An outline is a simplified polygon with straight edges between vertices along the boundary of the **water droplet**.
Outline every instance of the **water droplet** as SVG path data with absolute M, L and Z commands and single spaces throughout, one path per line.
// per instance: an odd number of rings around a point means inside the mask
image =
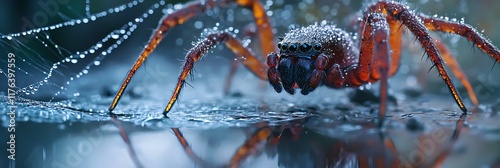
M 111 37 L 111 38 L 116 39 L 120 38 L 118 37 L 120 36 L 116 34 L 112 34 Z

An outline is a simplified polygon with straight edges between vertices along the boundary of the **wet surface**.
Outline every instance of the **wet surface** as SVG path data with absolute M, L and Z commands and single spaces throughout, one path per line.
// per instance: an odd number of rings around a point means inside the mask
M 202 101 L 196 100 L 183 102 L 165 118 L 161 115 L 162 106 L 146 101 L 137 101 L 125 103 L 117 115 L 110 115 L 106 112 L 98 112 L 108 106 L 105 102 L 101 105 L 73 102 L 71 106 L 81 111 L 58 107 L 57 103 L 45 104 L 45 108 L 36 102 L 18 104 L 16 131 L 17 157 L 16 166 L 23 167 L 133 167 L 218 167 L 239 165 L 245 167 L 312 167 L 337 166 L 344 167 L 389 165 L 407 167 L 426 167 L 437 164 L 446 167 L 464 167 L 497 166 L 500 158 L 500 128 L 498 121 L 500 117 L 488 110 L 492 107 L 484 106 L 476 113 L 463 116 L 457 107 L 451 102 L 443 101 L 430 103 L 425 101 L 427 94 L 411 103 L 402 102 L 389 108 L 388 119 L 383 129 L 376 128 L 376 114 L 372 110 L 375 106 L 333 102 L 329 99 L 318 97 L 312 97 L 307 101 L 280 99 L 271 99 L 261 103 L 247 97 L 235 98 L 228 97 Z M 6 117 L 2 117 L 2 123 L 7 123 Z
M 319 88 L 308 96 L 277 94 L 269 87 L 263 90 L 257 78 L 245 70 L 238 71 L 230 96 L 222 96 L 222 84 L 232 59 L 226 59 L 227 49 L 220 46 L 198 65 L 193 78 L 166 119 L 162 113 L 179 71 L 179 62 L 202 30 L 193 28 L 200 23 L 193 21 L 172 31 L 163 44 L 148 60 L 146 67 L 140 70 L 115 111 L 117 115 L 110 115 L 107 110 L 119 84 L 158 21 L 150 18 L 151 25 L 140 27 L 138 37 L 125 47 L 120 47 L 96 68 L 91 70 L 88 75 L 67 85 L 66 94 L 53 95 L 61 89 L 48 87 L 27 99 L 18 97 L 16 105 L 16 158 L 15 167 L 223 167 L 227 166 L 258 167 L 427 167 L 435 166 L 450 167 L 500 167 L 500 113 L 498 66 L 491 68 L 492 61 L 484 54 L 476 51 L 463 39 L 458 44 L 455 36 L 443 36 L 444 40 L 457 55 L 458 59 L 469 77 L 481 103 L 475 111 L 466 94 L 462 95 L 470 111 L 465 117 L 456 105 L 440 78 L 435 78 L 436 74 L 427 71 L 431 64 L 412 65 L 423 61 L 420 45 L 412 45 L 414 37 L 405 37 L 402 68 L 390 82 L 390 98 L 386 121 L 383 128 L 377 128 L 378 88 L 376 83 L 365 86 L 363 92 L 355 92 L 351 89 L 336 90 Z M 343 27 L 362 5 L 358 2 L 343 1 L 332 4 L 328 1 L 296 1 L 287 4 L 278 0 L 270 8 L 274 13 L 272 20 L 280 36 L 292 25 L 306 25 L 325 19 Z M 494 44 L 499 45 L 498 22 L 490 21 L 500 17 L 494 10 L 483 10 L 494 1 L 483 1 L 477 4 L 470 1 L 460 1 L 458 9 L 452 7 L 457 1 L 421 1 L 411 5 L 424 13 L 445 15 L 458 13 L 457 17 L 467 16 L 466 21 L 476 27 L 484 28 Z M 233 26 L 240 29 L 253 20 L 247 16 L 229 22 L 215 16 L 202 16 L 203 26 L 225 28 Z M 0 120 L 2 127 L 0 149 L 7 149 L 7 129 L 9 121 L 7 99 L 4 92 L 0 97 Z M 0 167 L 7 167 L 10 162 L 3 151 L 0 156 Z M 69 81 L 62 70 L 61 77 L 52 82 L 57 84 Z M 32 82 L 30 77 L 18 78 L 18 82 Z M 82 36 L 89 40 L 91 46 L 97 40 Z M 238 17 L 246 12 L 234 10 Z M 257 45 L 249 44 L 258 53 Z M 465 93 L 463 87 L 457 86 L 460 92 Z M 49 103 L 31 100 L 51 100 Z M 410 55 L 417 55 L 414 63 Z M 40 72 L 29 75 L 37 77 Z

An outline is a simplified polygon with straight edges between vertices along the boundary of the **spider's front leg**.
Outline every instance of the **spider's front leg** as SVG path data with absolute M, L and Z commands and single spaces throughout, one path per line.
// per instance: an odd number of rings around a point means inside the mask
M 347 83 L 354 86 L 359 86 L 367 82 L 380 79 L 380 94 L 379 117 L 379 126 L 382 126 L 385 118 L 385 113 L 387 105 L 387 99 L 388 81 L 390 70 L 390 64 L 389 59 L 391 56 L 389 52 L 389 26 L 387 21 L 383 15 L 379 13 L 371 13 L 366 15 L 363 24 L 364 28 L 361 36 L 361 47 L 358 66 L 347 71 Z
M 178 98 L 179 94 L 183 87 L 185 83 L 186 78 L 190 73 L 195 63 L 210 49 L 219 43 L 224 42 L 228 48 L 234 52 L 236 57 L 244 57 L 241 61 L 246 67 L 258 77 L 264 80 L 268 79 L 267 78 L 265 70 L 266 70 L 267 66 L 262 62 L 246 48 L 242 45 L 240 41 L 236 39 L 233 35 L 227 32 L 215 32 L 210 34 L 202 41 L 197 44 L 193 48 L 189 50 L 186 56 L 184 64 L 182 67 L 182 70 L 179 76 L 177 84 L 169 102 L 168 103 L 165 109 L 164 114 L 166 116 Z

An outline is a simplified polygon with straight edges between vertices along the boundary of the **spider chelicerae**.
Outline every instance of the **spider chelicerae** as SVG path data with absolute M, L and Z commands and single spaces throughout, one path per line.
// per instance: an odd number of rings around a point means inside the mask
M 296 89 L 301 89 L 301 93 L 306 95 L 322 84 L 332 88 L 357 87 L 370 82 L 380 81 L 379 126 L 383 124 L 387 103 L 388 79 L 397 72 L 400 62 L 402 35 L 401 26 L 405 27 L 414 35 L 429 57 L 447 86 L 460 109 L 465 113 L 467 110 L 444 65 L 448 65 L 453 73 L 465 87 L 474 105 L 478 105 L 477 99 L 471 86 L 457 62 L 451 54 L 446 45 L 431 37 L 428 31 L 435 31 L 456 34 L 466 38 L 478 48 L 500 63 L 500 50 L 468 24 L 432 17 L 412 11 L 404 3 L 389 1 L 379 1 L 368 6 L 362 13 L 362 19 L 358 22 L 360 45 L 355 45 L 352 38 L 346 31 L 329 24 L 316 24 L 291 30 L 276 44 L 271 25 L 265 9 L 259 0 L 208 0 L 188 3 L 181 9 L 163 17 L 148 43 L 127 75 L 110 106 L 109 111 L 113 111 L 134 74 L 171 28 L 181 24 L 211 8 L 227 6 L 232 3 L 252 11 L 262 52 L 269 55 L 263 57 L 266 62 L 246 48 L 232 33 L 224 31 L 216 31 L 209 34 L 192 48 L 188 51 L 174 91 L 164 111 L 165 117 L 176 101 L 194 65 L 206 52 L 217 44 L 224 43 L 236 56 L 245 58 L 240 60 L 250 71 L 262 80 L 267 80 L 278 93 L 284 90 L 293 95 Z

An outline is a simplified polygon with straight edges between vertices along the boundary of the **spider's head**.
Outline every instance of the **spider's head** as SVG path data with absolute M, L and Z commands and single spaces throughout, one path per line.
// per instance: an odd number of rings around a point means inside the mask
M 277 92 L 281 92 L 281 85 L 288 93 L 293 94 L 297 88 L 301 89 L 301 93 L 305 95 L 309 93 L 324 82 L 322 80 L 324 73 L 316 72 L 317 67 L 323 67 L 319 70 L 327 69 L 335 63 L 342 64 L 349 61 L 356 52 L 352 49 L 349 35 L 344 31 L 332 25 L 326 24 L 315 24 L 308 26 L 294 29 L 285 34 L 278 44 L 279 52 L 275 61 L 273 60 L 271 64 L 276 64 L 276 73 L 271 71 L 271 77 L 274 77 L 270 81 Z M 275 75 L 280 79 L 274 79 Z

